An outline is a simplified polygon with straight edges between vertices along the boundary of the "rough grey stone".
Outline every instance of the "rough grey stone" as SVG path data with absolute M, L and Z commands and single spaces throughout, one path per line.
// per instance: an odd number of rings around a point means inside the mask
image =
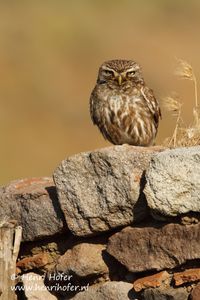
M 154 153 L 163 150 L 163 148 L 157 147 L 135 147 L 127 145 L 114 146 L 90 152 L 82 153 L 70 157 L 62 162 L 53 175 L 58 194 L 58 197 L 69 228 L 74 235 L 83 236 L 90 235 L 109 230 L 109 229 L 130 224 L 134 221 L 143 220 L 147 215 L 147 207 L 145 198 L 142 192 L 144 185 L 144 178 L 143 174 L 147 167 L 151 158 Z
M 27 300 L 42 300 L 46 299 L 51 300 L 57 300 L 57 297 L 56 297 L 49 292 L 46 288 L 43 281 L 42 277 L 39 275 L 31 272 L 31 273 L 24 274 L 20 277 L 22 277 L 22 281 L 24 288 L 24 292 Z
M 42 177 L 44 178 L 35 178 L 12 181 L 9 185 L 0 188 L 0 223 L 6 221 L 16 221 L 23 229 L 22 233 L 23 241 L 29 241 L 53 235 L 66 229 L 66 224 L 59 203 L 58 203 L 56 191 L 52 178 Z
M 147 169 L 146 176 L 147 183 L 144 191 L 147 199 L 148 205 L 151 209 L 153 213 L 153 216 L 160 215 L 171 216 L 175 216 L 189 212 L 200 212 L 200 145 L 195 147 L 183 148 L 179 148 L 171 150 L 167 150 L 157 154 L 152 159 L 149 168 Z
M 186 289 L 184 288 L 177 288 L 175 289 L 171 287 L 172 288 L 168 287 L 170 288 L 162 289 L 163 288 L 157 289 L 146 289 L 143 294 L 143 300 L 188 300 L 188 294 Z
M 101 285 L 99 285 L 95 287 L 90 287 L 87 291 L 78 293 L 74 298 L 73 296 L 73 300 L 124 300 L 137 300 L 135 296 L 135 294 L 132 289 L 132 284 L 124 282 L 116 282 L 112 281 L 114 282 L 107 282 Z
M 164 226 L 160 225 L 155 226 L 137 227 L 127 227 L 109 238 L 107 249 L 108 253 L 113 256 L 131 272 L 138 272 L 150 270 L 159 270 L 173 268 L 178 266 L 190 260 L 196 259 L 200 258 L 200 224 L 185 226 L 178 224 L 168 224 Z

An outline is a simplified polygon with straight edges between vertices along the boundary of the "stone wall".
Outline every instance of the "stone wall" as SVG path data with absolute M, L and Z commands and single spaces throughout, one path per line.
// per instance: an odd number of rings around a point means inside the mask
M 62 161 L 51 178 L 37 178 L 17 180 L 0 189 L 0 223 L 11 221 L 21 225 L 23 229 L 23 238 L 13 281 L 18 299 L 38 300 L 51 299 L 65 300 L 69 299 L 82 300 L 127 300 L 200 300 L 200 294 L 200 147 L 182 148 L 170 150 L 159 147 L 146 148 L 125 145 L 109 147 L 91 152 L 77 154 Z

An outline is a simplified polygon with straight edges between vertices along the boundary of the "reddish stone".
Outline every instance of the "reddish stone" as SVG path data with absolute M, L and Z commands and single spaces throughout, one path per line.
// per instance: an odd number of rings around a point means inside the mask
M 168 272 L 164 271 L 157 273 L 153 275 L 144 277 L 142 278 L 137 279 L 133 284 L 133 287 L 136 292 L 138 292 L 144 289 L 149 288 L 155 288 L 159 287 L 163 284 L 165 284 L 169 283 L 170 279 L 170 275 Z
M 43 253 L 38 254 L 31 257 L 28 257 L 24 258 L 17 262 L 16 266 L 22 270 L 25 271 L 29 270 L 36 269 L 43 267 L 48 264 L 52 262 L 52 260 L 48 253 L 43 252 Z
M 41 192 L 41 188 L 44 188 L 45 184 L 46 186 L 50 186 L 54 185 L 53 182 L 52 178 L 46 177 L 40 177 L 38 178 L 27 178 L 19 180 L 13 181 L 9 187 L 14 193 L 18 194 L 19 192 L 20 191 L 24 193 L 27 192 L 33 192 L 33 190 L 40 190 L 40 194 Z M 44 191 L 45 193 L 45 190 Z
M 188 283 L 198 281 L 200 280 L 200 268 L 197 268 L 193 269 L 189 269 L 182 272 L 174 273 L 173 279 L 174 277 L 175 286 L 179 286 L 185 283 Z M 200 294 L 199 296 L 199 300 L 200 300 Z

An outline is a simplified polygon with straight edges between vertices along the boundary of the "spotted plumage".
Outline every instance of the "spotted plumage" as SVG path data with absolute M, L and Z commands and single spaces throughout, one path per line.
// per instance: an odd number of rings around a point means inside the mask
M 92 120 L 95 125 L 97 125 L 104 137 L 112 143 L 118 145 L 126 143 L 127 144 L 138 146 L 148 146 L 153 144 L 156 136 L 159 122 L 161 115 L 159 106 L 154 96 L 153 91 L 146 86 L 142 75 L 140 66 L 136 62 L 129 60 L 111 60 L 106 62 L 105 62 L 100 66 L 96 85 L 92 92 L 90 99 L 90 111 Z

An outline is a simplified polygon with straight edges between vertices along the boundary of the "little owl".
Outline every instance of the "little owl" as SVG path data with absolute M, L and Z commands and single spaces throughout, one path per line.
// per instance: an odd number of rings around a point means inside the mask
M 96 85 L 91 94 L 90 101 L 90 112 L 93 123 L 98 126 L 105 139 L 116 145 L 127 144 L 138 146 L 149 146 L 153 144 L 156 136 L 159 122 L 161 115 L 160 109 L 158 103 L 155 98 L 152 90 L 147 87 L 145 83 L 142 75 L 140 66 L 135 62 L 131 60 L 111 60 L 105 62 L 100 66 Z

